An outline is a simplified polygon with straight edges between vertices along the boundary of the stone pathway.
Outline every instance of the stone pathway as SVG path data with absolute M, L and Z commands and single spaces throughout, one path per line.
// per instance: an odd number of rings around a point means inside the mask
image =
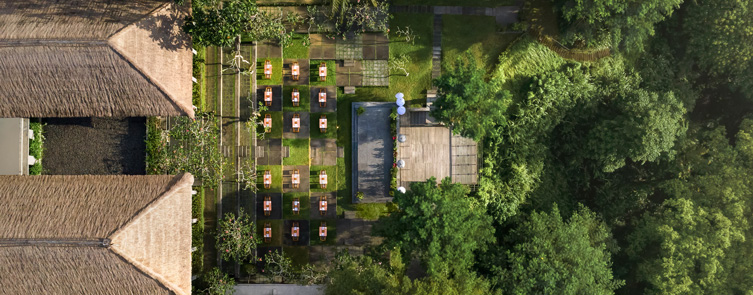
M 432 62 L 432 80 L 438 78 L 441 74 L 441 54 L 442 48 L 441 44 L 442 34 L 442 15 L 438 14 L 434 14 L 433 37 Z M 436 89 L 436 86 L 432 85 L 432 89 Z

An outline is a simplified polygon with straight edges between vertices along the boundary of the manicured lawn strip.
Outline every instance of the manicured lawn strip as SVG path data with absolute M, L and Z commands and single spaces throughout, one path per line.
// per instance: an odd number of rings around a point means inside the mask
M 300 267 L 305 265 L 309 263 L 309 250 L 307 246 L 284 246 L 283 249 L 283 253 L 286 257 L 290 258 L 293 266 L 296 267 Z
M 147 128 L 147 137 L 145 142 L 146 146 L 146 173 L 149 175 L 159 175 L 164 174 L 160 167 L 162 167 L 166 158 L 167 151 L 161 135 L 162 131 L 160 127 L 160 120 L 156 117 L 148 117 L 146 122 Z
M 258 165 L 257 168 L 257 186 L 258 190 L 262 193 L 267 192 L 281 192 L 282 188 L 282 166 L 276 165 Z M 264 174 L 266 170 L 270 170 L 272 177 L 272 182 L 270 188 L 265 190 L 263 180 Z
M 193 56 L 193 76 L 197 79 L 198 83 L 193 83 L 193 97 L 192 101 L 194 106 L 198 107 L 198 110 L 204 110 L 206 106 L 206 86 L 205 82 L 206 76 L 205 65 L 206 51 L 205 47 L 199 45 L 195 45 L 194 48 L 196 50 L 197 54 Z
M 514 41 L 518 38 L 520 34 L 503 34 L 497 33 L 497 25 L 494 17 L 486 16 L 444 15 L 443 19 L 442 42 L 442 64 L 444 68 L 453 65 L 457 57 L 465 55 L 465 52 L 469 50 L 475 57 L 479 65 L 486 68 L 487 72 L 491 71 L 498 62 L 500 54 Z
M 310 173 L 311 187 L 310 192 L 331 192 L 337 190 L 337 166 L 310 166 Z M 321 170 L 325 170 L 328 177 L 327 178 L 328 181 L 326 189 L 320 189 L 319 176 Z
M 261 119 L 262 121 L 266 114 L 271 114 L 272 120 L 272 126 L 270 132 L 264 135 L 265 138 L 282 138 L 283 128 L 283 113 L 281 112 L 268 111 L 261 114 Z M 263 125 L 259 125 L 257 132 L 264 132 L 264 128 Z
M 356 216 L 363 219 L 368 220 L 377 220 L 381 217 L 386 217 L 389 213 L 397 211 L 397 206 L 393 203 L 362 203 L 356 204 Z
M 310 125 L 311 123 L 310 136 L 312 138 L 337 138 L 337 132 L 339 124 L 339 121 L 337 121 L 337 113 L 310 113 Z M 323 134 L 319 128 L 319 120 L 322 115 L 326 116 L 327 120 L 327 130 Z M 346 122 L 350 124 L 350 121 Z
M 29 167 L 29 175 L 38 175 L 42 174 L 42 170 L 43 150 L 44 149 L 43 145 L 44 141 L 43 124 L 38 122 L 30 122 L 29 128 L 34 131 L 34 138 L 29 140 L 29 155 L 33 156 L 37 160 L 35 164 Z
M 431 76 L 432 60 L 433 14 L 419 14 L 395 13 L 393 18 L 390 22 L 390 56 L 393 58 L 402 55 L 406 55 L 411 59 L 406 69 L 410 75 L 406 77 L 402 70 L 394 71 L 390 71 L 390 78 L 389 97 L 394 100 L 394 94 L 398 92 L 404 93 L 408 106 L 419 106 L 425 103 L 426 90 L 431 88 L 432 84 Z M 396 34 L 397 28 L 403 29 L 409 26 L 419 38 L 412 44 L 407 42 Z
M 309 165 L 309 151 L 310 139 L 283 139 L 283 146 L 290 146 L 290 157 L 283 158 L 283 165 Z
M 197 248 L 197 250 L 192 252 L 192 273 L 200 273 L 203 268 L 204 256 L 203 258 L 204 236 L 204 189 L 201 187 L 194 188 L 198 193 L 192 196 L 192 218 L 196 218 L 197 222 L 192 225 L 192 246 Z
M 349 175 L 350 167 L 346 167 L 346 163 L 345 158 L 337 158 L 337 179 L 339 180 L 337 184 L 337 198 L 338 206 L 336 207 L 336 211 L 338 215 L 343 214 L 346 207 L 351 210 L 351 202 L 350 197 L 346 204 L 344 199 L 350 196 L 348 179 L 350 179 Z M 341 200 L 348 206 L 340 206 Z
M 310 246 L 323 245 L 336 245 L 336 219 L 328 219 L 324 220 L 327 224 L 327 236 L 326 241 L 320 241 L 319 232 L 320 221 L 311 221 L 310 226 Z
M 257 230 L 256 231 L 257 236 L 254 238 L 258 238 L 258 247 L 281 246 L 282 244 L 282 239 L 284 234 L 283 227 L 283 220 L 257 220 L 256 225 Z M 264 242 L 264 237 L 263 232 L 265 223 L 270 223 L 272 234 L 270 242 Z M 267 253 L 259 253 L 260 257 Z
M 259 58 L 256 65 L 257 71 L 256 73 L 257 77 L 257 85 L 282 85 L 282 80 L 283 62 L 281 58 Z M 271 61 L 272 65 L 272 72 L 271 79 L 265 79 L 264 70 L 264 66 L 267 59 Z
M 310 86 L 317 86 L 336 85 L 336 74 L 335 76 L 336 68 L 336 62 L 333 60 L 310 60 Z M 325 62 L 327 67 L 327 72 L 326 81 L 320 81 L 319 74 L 319 66 L 321 62 Z
M 282 96 L 283 103 L 283 109 L 285 112 L 296 111 L 308 112 L 310 108 L 310 92 L 308 86 L 283 86 L 283 98 Z M 293 89 L 298 89 L 299 93 L 299 106 L 293 106 L 292 99 L 292 95 Z
M 309 59 L 309 46 L 304 46 L 304 41 L 308 34 L 293 34 L 291 43 L 287 46 L 283 47 L 283 57 L 287 59 Z
M 287 220 L 305 220 L 309 219 L 310 204 L 309 202 L 310 200 L 309 193 L 305 192 L 300 192 L 296 193 L 285 193 L 283 196 L 283 218 Z M 295 197 L 299 198 L 300 206 L 300 210 L 298 215 L 294 215 L 292 209 L 292 202 Z
M 344 146 L 344 159 L 342 159 L 342 163 L 338 162 L 338 166 L 345 168 L 345 178 L 339 180 L 337 199 L 337 210 L 347 210 L 351 211 L 356 209 L 352 202 L 352 198 L 353 194 L 352 189 L 352 144 L 351 139 L 352 125 L 350 124 L 352 117 L 351 108 L 352 102 L 377 101 L 391 101 L 391 97 L 389 91 L 386 87 L 358 87 L 355 94 L 344 94 L 341 89 L 338 89 L 337 100 L 337 111 L 339 122 L 343 122 L 337 132 L 337 146 Z
M 393 0 L 391 5 L 422 5 L 445 6 L 464 6 L 487 7 L 508 6 L 512 6 L 516 4 L 516 0 Z

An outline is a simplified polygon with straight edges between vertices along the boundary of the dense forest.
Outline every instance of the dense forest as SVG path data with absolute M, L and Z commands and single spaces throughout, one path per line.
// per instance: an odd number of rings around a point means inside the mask
M 753 294 L 753 203 L 753 87 L 753 0 L 618 0 L 554 0 L 560 41 L 565 46 L 585 51 L 609 47 L 610 56 L 588 62 L 561 58 L 527 33 L 503 53 L 491 74 L 470 55 L 461 59 L 435 82 L 441 95 L 432 114 L 460 134 L 480 140 L 484 160 L 479 187 L 473 192 L 461 185 L 432 180 L 414 185 L 408 193 L 394 196 L 400 210 L 381 221 L 375 231 L 386 239 L 372 257 L 338 257 L 326 293 L 399 294 Z M 418 275 L 409 265 L 418 260 L 421 266 Z M 378 259 L 387 255 L 385 266 Z

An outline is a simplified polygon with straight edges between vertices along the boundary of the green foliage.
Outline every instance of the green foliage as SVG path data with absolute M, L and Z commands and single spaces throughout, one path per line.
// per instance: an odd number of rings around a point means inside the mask
M 394 203 L 360 203 L 356 205 L 356 217 L 367 220 L 377 220 L 381 217 L 387 217 L 391 212 L 395 212 L 397 209 Z
M 257 244 L 257 240 L 254 236 L 254 225 L 251 217 L 244 212 L 241 207 L 237 219 L 234 213 L 230 212 L 225 214 L 224 218 L 220 219 L 216 237 L 216 246 L 222 257 L 226 261 L 235 261 L 240 263 L 252 258 Z
M 347 34 L 360 34 L 364 32 L 384 32 L 388 30 L 389 10 L 389 2 L 378 0 L 367 0 L 354 2 L 345 0 L 333 0 L 331 3 L 332 6 L 330 11 L 324 11 L 327 21 L 334 25 L 334 31 L 331 33 L 338 38 L 345 39 Z
M 286 59 L 309 59 L 310 36 L 306 34 L 293 34 L 291 38 L 289 43 L 283 48 L 283 57 Z
M 357 110 L 357 115 L 361 115 L 361 114 L 365 113 L 365 109 L 361 106 L 359 106 L 359 108 Z
M 195 49 L 197 54 L 193 56 L 193 75 L 198 81 L 198 83 L 193 83 L 192 87 L 192 102 L 195 107 L 202 111 L 205 109 L 206 94 L 205 77 L 205 65 L 206 51 L 205 47 L 196 44 Z
M 43 171 L 42 166 L 42 162 L 44 151 L 44 141 L 45 139 L 43 129 L 44 124 L 37 122 L 30 122 L 29 130 L 33 130 L 34 134 L 34 138 L 29 140 L 29 155 L 33 156 L 37 161 L 35 164 L 29 167 L 29 175 L 41 175 Z
M 723 128 L 699 129 L 692 130 L 696 137 L 683 142 L 682 149 L 683 156 L 677 165 L 679 172 L 676 177 L 668 180 L 659 187 L 667 198 L 655 212 L 644 214 L 637 223 L 634 231 L 628 238 L 627 254 L 635 263 L 635 279 L 650 285 L 643 293 L 650 294 L 743 294 L 753 292 L 753 283 L 750 274 L 753 264 L 749 259 L 743 259 L 753 251 L 753 245 L 750 241 L 751 233 L 751 184 L 748 180 L 753 173 L 751 153 L 753 128 L 753 121 L 747 120 L 742 123 L 736 146 L 730 145 Z
M 218 148 L 219 144 L 219 119 L 213 115 L 208 113 L 197 112 L 194 119 L 183 116 L 170 118 L 172 127 L 169 131 L 161 130 L 158 118 L 149 118 L 147 124 L 148 129 L 146 142 L 147 148 L 147 174 L 167 174 L 171 175 L 183 172 L 189 172 L 205 186 L 209 187 L 216 186 L 224 177 L 220 172 L 227 164 Z
M 492 253 L 493 259 L 487 263 L 496 275 L 495 279 L 502 289 L 513 294 L 611 294 L 625 283 L 612 277 L 610 253 L 607 246 L 613 243 L 610 232 L 605 224 L 597 219 L 594 213 L 584 207 L 570 217 L 568 221 L 564 221 L 555 205 L 552 213 L 534 212 L 524 221 L 517 226 L 507 238 L 515 243 L 510 250 Z
M 197 222 L 192 225 L 192 245 L 197 250 L 192 252 L 192 273 L 200 273 L 203 269 L 204 255 L 203 257 L 204 240 L 203 242 L 204 234 L 204 189 L 198 186 L 196 194 L 192 196 L 192 218 L 196 218 Z
M 214 268 L 206 274 L 205 274 L 203 278 L 204 282 L 208 285 L 207 289 L 203 290 L 205 294 L 214 295 L 230 295 L 234 294 L 234 288 L 236 284 L 235 280 L 227 274 L 222 272 L 219 268 Z
M 505 125 L 506 121 L 504 113 L 511 99 L 510 93 L 501 90 L 497 84 L 484 81 L 484 70 L 478 67 L 471 54 L 467 53 L 465 59 L 459 58 L 455 61 L 454 69 L 450 70 L 434 81 L 438 89 L 438 98 L 433 107 L 431 115 L 441 122 L 445 122 L 452 127 L 454 133 L 479 140 L 489 133 L 494 133 L 495 129 Z
M 438 277 L 464 273 L 473 265 L 476 251 L 484 250 L 489 243 L 493 242 L 494 230 L 491 226 L 491 217 L 487 215 L 485 209 L 477 204 L 474 199 L 467 197 L 469 190 L 465 185 L 453 184 L 449 178 L 444 179 L 438 187 L 435 179 L 431 178 L 425 182 L 413 183 L 410 190 L 404 194 L 396 194 L 393 200 L 400 210 L 391 215 L 375 229 L 375 234 L 386 238 L 382 246 L 387 249 L 400 248 L 405 257 L 411 257 L 415 254 L 421 259 L 429 275 Z
M 283 146 L 289 146 L 290 156 L 283 159 L 283 165 L 303 165 L 308 166 L 310 162 L 309 153 L 310 139 L 283 139 Z
M 631 50 L 643 50 L 643 44 L 645 40 L 654 35 L 654 25 L 672 14 L 672 12 L 680 6 L 683 0 L 651 0 L 647 1 L 635 0 L 621 0 L 617 1 L 605 0 L 587 0 L 583 1 L 571 0 L 555 0 L 561 11 L 563 19 L 567 22 L 567 26 L 564 30 L 563 42 L 568 45 L 578 45 L 595 46 L 608 44 L 615 48 L 622 47 Z
M 284 45 L 291 39 L 292 33 L 287 32 L 283 22 L 283 17 L 277 14 L 259 10 L 254 0 L 231 0 L 227 1 L 213 0 L 195 1 L 193 5 L 193 13 L 185 19 L 184 31 L 193 37 L 193 43 L 205 46 L 232 47 L 238 40 L 241 35 L 246 39 L 253 41 L 270 40 L 275 40 Z
M 751 36 L 751 27 L 753 27 L 753 1 L 747 0 L 738 1 L 726 0 L 702 0 L 688 2 L 686 6 L 687 14 L 682 19 L 683 36 L 687 39 L 687 61 L 694 63 L 706 70 L 713 76 L 719 78 L 719 83 L 741 89 L 750 98 L 753 91 L 753 67 L 750 62 L 753 58 L 753 40 Z

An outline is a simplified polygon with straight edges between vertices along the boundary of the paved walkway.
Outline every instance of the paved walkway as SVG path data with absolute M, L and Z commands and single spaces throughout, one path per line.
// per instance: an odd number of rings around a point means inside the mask
M 520 9 L 520 6 L 513 6 L 485 7 L 444 6 L 432 6 L 423 5 L 419 6 L 394 6 L 390 7 L 390 13 L 432 13 L 436 15 L 468 15 L 491 16 L 495 17 L 497 24 L 502 25 L 508 25 L 517 22 L 517 15 Z

